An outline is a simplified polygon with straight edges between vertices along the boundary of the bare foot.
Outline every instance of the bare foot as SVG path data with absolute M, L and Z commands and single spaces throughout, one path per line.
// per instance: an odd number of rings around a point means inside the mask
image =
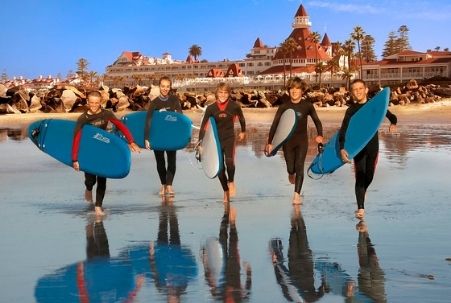
M 102 208 L 103 207 L 96 206 L 95 209 L 95 215 L 98 216 L 104 216 L 105 214 L 105 213 Z
M 358 219 L 362 220 L 364 218 L 365 214 L 365 210 L 363 209 L 357 209 L 359 210 L 355 211 L 355 217 Z
M 236 187 L 234 182 L 229 182 L 228 185 L 229 189 L 230 197 L 234 197 L 236 194 Z
M 296 176 L 295 174 L 290 174 L 289 173 L 288 178 L 290 184 L 295 184 L 295 180 Z
M 298 205 L 302 204 L 302 198 L 300 194 L 296 192 L 295 191 L 293 198 L 293 202 L 292 200 L 293 205 Z
M 160 196 L 164 196 L 165 194 L 165 185 L 161 185 L 160 188 L 159 194 Z
M 167 185 L 165 191 L 165 195 L 173 197 L 174 195 L 175 197 L 175 193 L 172 186 L 171 185 Z
M 86 202 L 91 203 L 93 203 L 92 192 L 93 191 L 85 190 L 85 198 Z
M 359 232 L 367 232 L 368 230 L 367 224 L 364 221 L 360 221 L 356 226 L 356 230 Z
M 225 203 L 229 203 L 230 201 L 230 196 L 229 191 L 225 191 L 224 193 L 224 197 L 223 202 Z

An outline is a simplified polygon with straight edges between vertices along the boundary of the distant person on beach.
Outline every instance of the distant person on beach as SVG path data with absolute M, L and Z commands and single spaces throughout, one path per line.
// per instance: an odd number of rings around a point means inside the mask
M 106 130 L 109 122 L 113 123 L 125 136 L 129 144 L 130 150 L 134 152 L 140 152 L 140 149 L 134 140 L 131 134 L 125 125 L 119 120 L 115 116 L 111 111 L 103 109 L 101 106 L 101 94 L 97 91 L 92 91 L 87 95 L 88 101 L 87 100 L 88 109 L 81 114 L 77 121 L 75 128 L 72 149 L 72 154 L 73 168 L 77 171 L 81 170 L 78 160 L 79 145 L 81 140 L 83 126 L 87 124 Z M 92 189 L 97 182 L 96 194 L 95 209 L 96 215 L 103 216 L 104 212 L 102 208 L 103 201 L 106 189 L 106 178 L 85 172 L 85 184 L 86 188 L 85 193 L 85 199 L 89 202 L 93 202 L 92 193 Z
M 224 202 L 229 202 L 231 197 L 235 196 L 236 190 L 234 181 L 235 169 L 235 138 L 234 123 L 237 118 L 240 122 L 241 130 L 238 137 L 239 141 L 241 141 L 245 138 L 246 124 L 242 109 L 238 103 L 230 99 L 231 89 L 228 84 L 222 82 L 217 85 L 215 95 L 216 101 L 207 107 L 201 123 L 201 128 L 199 134 L 199 142 L 202 140 L 205 134 L 205 128 L 210 117 L 213 117 L 216 123 L 220 143 L 225 162 L 223 169 L 219 172 L 218 177 L 224 192 Z
M 159 89 L 160 95 L 151 101 L 147 112 L 144 135 L 145 146 L 148 150 L 152 149 L 152 142 L 149 141 L 149 137 L 152 117 L 154 111 L 170 111 L 182 113 L 181 103 L 177 96 L 171 94 L 172 82 L 169 77 L 164 76 L 159 79 Z M 173 181 L 176 170 L 176 151 L 154 150 L 155 157 L 157 165 L 157 169 L 161 184 L 159 193 L 162 197 L 166 195 L 171 196 L 175 195 L 173 188 Z M 167 165 L 166 167 L 165 152 L 167 157 Z
M 307 118 L 310 116 L 314 123 L 317 131 L 317 135 L 315 139 L 316 143 L 322 144 L 323 140 L 322 131 L 322 124 L 318 117 L 313 104 L 302 99 L 303 94 L 307 89 L 307 84 L 298 77 L 294 77 L 288 84 L 290 100 L 280 105 L 276 113 L 269 132 L 267 143 L 265 147 L 265 153 L 267 154 L 273 149 L 272 142 L 282 114 L 286 109 L 293 109 L 296 113 L 298 121 L 297 127 L 288 141 L 283 145 L 283 149 L 288 175 L 289 182 L 295 185 L 293 199 L 293 204 L 302 204 L 301 191 L 304 178 L 304 164 L 307 153 L 308 145 Z
M 378 157 L 379 146 L 378 131 L 368 143 L 354 158 L 355 176 L 356 180 L 355 185 L 355 192 L 357 203 L 357 211 L 355 211 L 356 218 L 363 219 L 365 214 L 364 205 L 366 192 L 373 179 Z M 351 94 L 353 102 L 346 111 L 339 133 L 339 139 L 340 155 L 343 162 L 350 162 L 348 152 L 344 149 L 345 141 L 345 135 L 351 118 L 368 100 L 367 96 L 368 92 L 368 88 L 365 82 L 360 79 L 355 79 L 351 84 Z M 397 117 L 389 111 L 387 109 L 386 117 L 390 120 L 389 133 L 396 132 Z

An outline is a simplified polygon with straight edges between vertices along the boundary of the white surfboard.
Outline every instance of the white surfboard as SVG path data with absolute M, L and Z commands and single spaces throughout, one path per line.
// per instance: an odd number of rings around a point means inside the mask
M 288 109 L 283 112 L 281 116 L 274 136 L 272 142 L 273 149 L 268 153 L 267 157 L 274 156 L 277 152 L 290 137 L 297 125 L 297 121 L 296 112 L 292 109 Z
M 208 122 L 207 122 L 204 136 L 200 146 L 201 146 L 201 161 L 202 167 L 206 176 L 212 179 L 216 177 L 222 168 L 223 164 L 223 157 L 222 153 L 216 125 L 214 118 L 210 117 Z

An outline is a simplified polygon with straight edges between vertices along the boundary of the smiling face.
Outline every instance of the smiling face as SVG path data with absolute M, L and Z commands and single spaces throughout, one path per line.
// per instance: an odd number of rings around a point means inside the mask
M 227 101 L 229 97 L 229 93 L 227 89 L 225 88 L 220 88 L 222 89 L 218 89 L 217 93 L 217 97 L 219 101 L 219 102 L 223 103 Z
M 363 82 L 356 82 L 351 85 L 351 92 L 353 99 L 359 103 L 364 103 L 367 101 L 367 97 L 368 89 L 366 86 Z
M 160 90 L 160 94 L 162 97 L 166 97 L 168 96 L 171 89 L 171 82 L 169 80 L 163 79 L 162 81 L 161 79 L 159 86 Z
M 88 97 L 88 103 L 87 101 L 89 111 L 91 114 L 95 114 L 99 112 L 101 108 L 101 99 L 99 96 L 91 95 L 89 96 Z
M 302 93 L 302 89 L 299 87 L 291 87 L 289 90 L 290 97 L 292 102 L 295 103 L 299 103 L 301 101 Z

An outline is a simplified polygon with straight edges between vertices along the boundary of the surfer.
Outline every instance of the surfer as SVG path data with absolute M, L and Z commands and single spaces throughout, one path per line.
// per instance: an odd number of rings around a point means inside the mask
M 231 197 L 235 196 L 236 190 L 234 181 L 235 169 L 235 140 L 234 123 L 236 119 L 239 119 L 241 130 L 238 136 L 239 141 L 242 141 L 245 137 L 246 125 L 244 116 L 241 108 L 239 104 L 230 99 L 231 87 L 227 84 L 222 82 L 217 85 L 215 96 L 217 101 L 207 106 L 204 116 L 203 117 L 199 134 L 199 142 L 202 140 L 205 134 L 205 128 L 210 117 L 214 117 L 216 124 L 220 143 L 225 162 L 221 171 L 219 172 L 218 177 L 224 192 L 224 202 L 229 202 Z
M 81 170 L 78 160 L 79 145 L 81 140 L 82 133 L 81 131 L 84 125 L 89 124 L 102 129 L 106 130 L 109 122 L 113 123 L 124 135 L 129 144 L 130 150 L 134 152 L 140 152 L 140 147 L 135 143 L 131 134 L 125 125 L 119 120 L 115 116 L 112 112 L 101 107 L 101 94 L 97 91 L 92 91 L 87 95 L 88 101 L 87 100 L 88 109 L 79 116 L 75 128 L 72 149 L 72 154 L 73 168 L 77 171 Z M 89 202 L 93 203 L 92 190 L 95 184 L 97 183 L 96 193 L 95 210 L 96 215 L 103 216 L 104 212 L 102 206 L 106 188 L 106 178 L 85 172 L 85 184 L 86 188 L 85 193 L 85 199 Z
M 356 218 L 363 219 L 365 214 L 364 205 L 366 192 L 373 179 L 378 157 L 379 146 L 378 131 L 368 143 L 354 158 L 355 176 L 355 192 L 357 204 L 357 211 L 355 211 Z M 347 110 L 346 110 L 338 136 L 340 151 L 340 155 L 343 162 L 351 162 L 348 153 L 344 148 L 345 142 L 345 135 L 351 118 L 368 100 L 367 96 L 368 92 L 368 88 L 365 82 L 361 79 L 355 79 L 351 84 L 351 94 L 353 102 Z M 389 132 L 391 133 L 396 132 L 397 117 L 387 109 L 386 117 L 390 120 Z
M 300 195 L 304 178 L 304 165 L 308 147 L 307 119 L 309 115 L 314 122 L 317 132 L 315 140 L 321 146 L 323 141 L 322 130 L 322 124 L 318 117 L 315 109 L 312 103 L 306 101 L 301 97 L 307 88 L 307 84 L 297 76 L 289 81 L 288 88 L 290 100 L 280 105 L 276 113 L 269 132 L 267 144 L 265 147 L 265 154 L 268 154 L 273 149 L 272 142 L 282 114 L 286 109 L 293 109 L 296 113 L 298 124 L 292 135 L 283 145 L 283 149 L 288 175 L 289 182 L 295 185 L 293 199 L 293 204 L 302 204 L 302 199 Z
M 148 109 L 145 124 L 144 139 L 145 137 L 145 146 L 149 151 L 152 147 L 152 143 L 148 140 L 150 132 L 151 122 L 152 116 L 154 111 L 170 111 L 182 113 L 181 103 L 177 96 L 171 94 L 172 82 L 170 78 L 166 76 L 162 76 L 159 81 L 160 95 L 151 101 Z M 176 170 L 176 151 L 162 150 L 154 150 L 155 157 L 157 165 L 157 169 L 161 184 L 159 194 L 162 196 L 166 195 L 171 196 L 175 195 L 172 185 Z M 167 157 L 167 165 L 166 167 L 165 152 Z

